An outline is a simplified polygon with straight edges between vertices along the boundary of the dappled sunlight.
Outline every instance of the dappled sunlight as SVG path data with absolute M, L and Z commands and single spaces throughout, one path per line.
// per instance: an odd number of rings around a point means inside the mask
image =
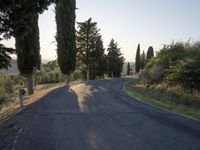
M 98 90 L 93 88 L 93 86 L 91 85 L 87 85 L 83 83 L 81 84 L 80 84 L 72 86 L 73 91 L 74 90 L 77 95 L 78 99 L 78 103 L 80 111 L 81 112 L 88 112 L 88 108 L 89 109 L 87 104 L 88 102 L 87 103 L 87 98 L 88 96 L 92 96 L 93 94 L 93 92 L 97 92 Z

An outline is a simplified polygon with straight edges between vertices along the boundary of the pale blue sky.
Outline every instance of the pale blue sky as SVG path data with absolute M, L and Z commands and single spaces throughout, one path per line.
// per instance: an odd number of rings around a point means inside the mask
M 134 61 L 135 57 L 135 53 L 138 43 L 142 44 L 141 45 L 141 50 L 147 51 L 149 46 L 153 46 L 156 51 L 162 48 L 163 44 L 170 44 L 173 40 L 178 41 L 185 41 L 191 38 L 194 40 L 199 40 L 200 34 L 200 1 L 198 0 L 77 0 L 77 6 L 78 10 L 76 12 L 78 22 L 84 21 L 91 17 L 97 22 L 104 41 L 104 45 L 106 48 L 113 37 L 118 43 L 121 48 L 123 54 L 127 61 Z M 55 18 L 53 10 L 53 6 L 51 6 L 50 9 L 40 16 L 39 24 L 40 28 L 40 38 L 42 59 L 56 59 L 56 48 L 55 43 L 51 43 L 56 40 L 54 40 L 54 36 L 56 31 Z M 10 46 L 14 45 L 13 40 L 4 43 Z

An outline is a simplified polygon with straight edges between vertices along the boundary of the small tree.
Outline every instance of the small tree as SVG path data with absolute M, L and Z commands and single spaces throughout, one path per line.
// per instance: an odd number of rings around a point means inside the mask
M 127 75 L 130 75 L 131 70 L 129 61 L 127 67 Z
M 151 45 L 148 49 L 147 54 L 147 60 L 152 59 L 150 58 L 154 57 L 154 50 L 152 46 Z
M 140 57 L 140 69 L 144 69 L 144 67 L 146 63 L 146 56 L 144 52 L 144 50 L 142 54 Z
M 135 72 L 138 73 L 139 73 L 140 69 L 140 44 L 138 44 L 137 53 L 136 51 L 135 65 Z

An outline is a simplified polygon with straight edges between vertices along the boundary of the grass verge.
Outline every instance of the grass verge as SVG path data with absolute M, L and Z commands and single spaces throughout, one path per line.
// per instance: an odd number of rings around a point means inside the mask
M 184 115 L 200 120 L 200 110 L 196 108 L 193 108 L 193 107 L 180 104 L 173 103 L 162 98 L 166 96 L 162 92 L 163 96 L 160 93 L 158 94 L 157 91 L 148 89 L 145 86 L 137 85 L 136 80 L 132 79 L 134 80 L 129 81 L 125 86 L 124 89 L 127 93 L 130 96 L 137 99 L 145 102 L 149 104 L 150 104 L 163 108 L 170 111 L 178 113 Z M 161 95 L 159 99 L 157 95 Z M 174 100 L 174 97 L 173 98 Z

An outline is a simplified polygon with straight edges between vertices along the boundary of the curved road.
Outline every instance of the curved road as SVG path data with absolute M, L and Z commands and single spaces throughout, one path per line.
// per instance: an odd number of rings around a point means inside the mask
M 172 113 L 164 111 L 161 109 L 139 102 L 128 96 L 126 94 L 123 90 L 123 85 L 129 79 L 111 79 L 113 80 L 94 81 L 73 85 L 71 90 L 68 93 L 66 87 L 59 88 L 51 92 L 37 102 L 23 110 L 12 118 L 0 125 L 0 149 L 3 150 L 83 150 L 200 150 L 200 122 Z

